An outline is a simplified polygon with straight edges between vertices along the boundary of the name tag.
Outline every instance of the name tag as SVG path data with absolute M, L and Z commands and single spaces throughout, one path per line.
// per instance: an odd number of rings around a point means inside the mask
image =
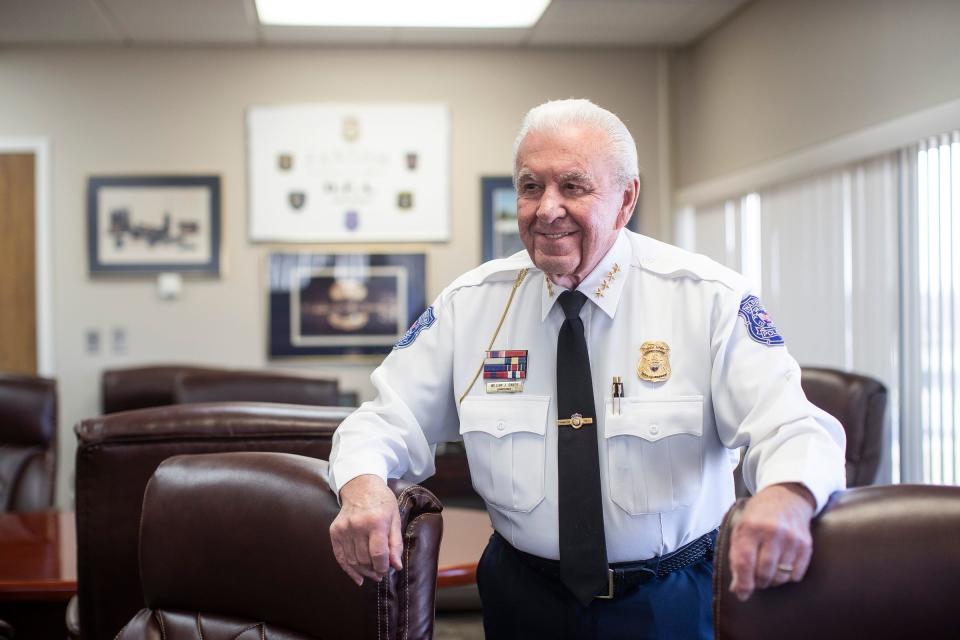
M 504 380 L 506 381 L 486 382 L 486 393 L 513 393 L 522 392 L 523 388 L 523 384 L 522 380 Z

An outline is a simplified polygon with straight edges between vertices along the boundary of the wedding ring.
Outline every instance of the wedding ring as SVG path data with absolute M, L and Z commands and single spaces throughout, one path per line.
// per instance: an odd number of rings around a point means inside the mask
M 795 568 L 791 565 L 785 564 L 779 564 L 776 570 L 783 573 L 792 574 Z

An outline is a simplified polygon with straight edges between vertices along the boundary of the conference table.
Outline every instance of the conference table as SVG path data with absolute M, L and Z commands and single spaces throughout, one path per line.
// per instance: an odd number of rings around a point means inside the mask
M 31 513 L 8 513 L 0 515 L 0 618 L 14 626 L 18 638 L 63 638 L 65 634 L 65 611 L 67 603 L 77 590 L 77 564 L 74 513 L 48 511 Z
M 63 637 L 65 605 L 77 591 L 77 563 L 75 520 L 73 512 L 0 513 L 0 618 L 12 624 L 20 637 Z M 439 555 L 438 586 L 438 600 L 444 601 L 446 592 L 454 595 L 453 601 L 462 602 L 465 593 L 475 592 L 476 565 L 492 531 L 487 512 L 480 510 L 450 507 L 443 509 L 444 531 Z M 28 629 L 32 631 L 28 636 L 22 632 Z

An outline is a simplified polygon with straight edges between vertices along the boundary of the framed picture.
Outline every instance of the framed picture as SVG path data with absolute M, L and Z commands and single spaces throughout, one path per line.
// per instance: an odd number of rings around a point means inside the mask
M 319 103 L 251 107 L 247 113 L 247 157 L 249 196 L 249 237 L 253 242 L 340 243 L 447 241 L 449 237 L 449 109 L 440 103 L 362 104 Z
M 108 273 L 152 274 L 166 272 L 187 272 L 220 275 L 220 215 L 221 201 L 219 176 L 110 176 L 106 177 L 91 177 L 88 182 L 87 203 L 89 270 L 91 274 Z
M 518 230 L 516 193 L 510 176 L 499 176 L 497 177 L 485 177 L 481 178 L 483 236 L 483 261 L 510 256 L 524 249 Z
M 268 355 L 272 358 L 312 356 L 385 355 L 426 308 L 425 289 L 425 254 L 331 254 L 278 252 L 268 255 L 269 300 L 268 307 Z

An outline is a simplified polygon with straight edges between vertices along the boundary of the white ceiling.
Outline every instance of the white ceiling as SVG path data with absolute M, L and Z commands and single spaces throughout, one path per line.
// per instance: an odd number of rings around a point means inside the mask
M 553 0 L 539 22 L 530 29 L 323 28 L 259 26 L 253 0 L 0 0 L 0 45 L 90 44 L 143 45 L 435 45 L 544 47 L 651 46 L 688 44 L 715 26 L 749 0 Z

